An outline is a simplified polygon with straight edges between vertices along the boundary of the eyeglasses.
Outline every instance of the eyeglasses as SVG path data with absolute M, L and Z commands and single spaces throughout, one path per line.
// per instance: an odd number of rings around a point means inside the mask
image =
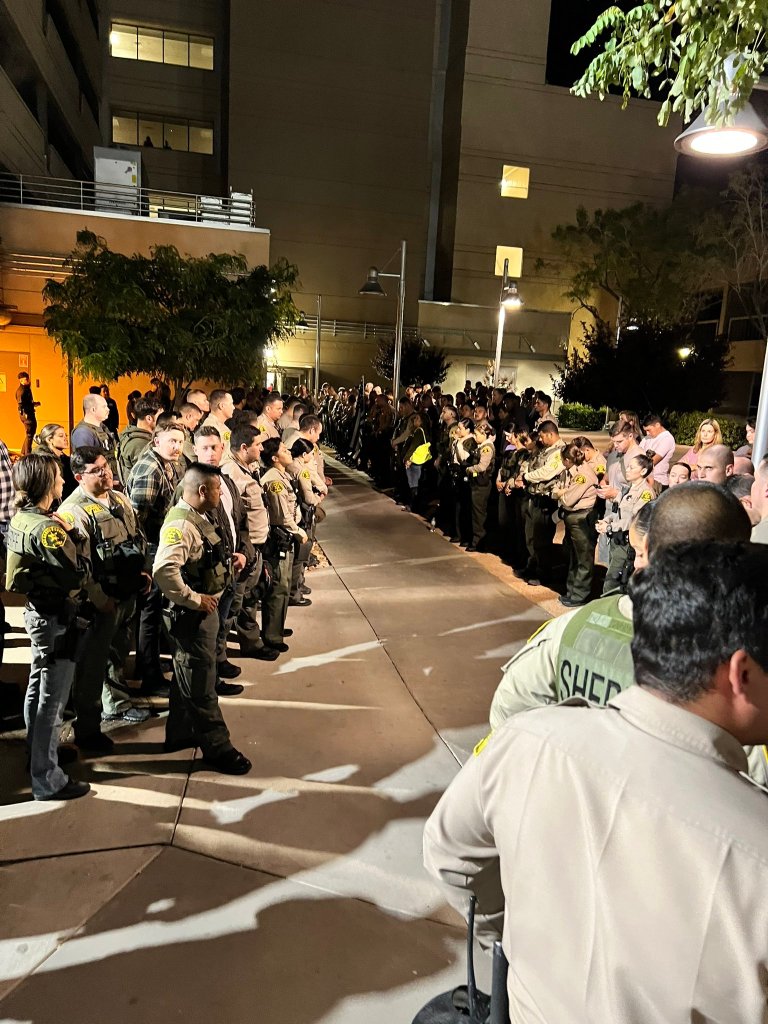
M 83 475 L 105 476 L 111 472 L 111 468 L 107 465 L 102 466 L 104 467 L 94 468 L 89 469 L 83 471 Z

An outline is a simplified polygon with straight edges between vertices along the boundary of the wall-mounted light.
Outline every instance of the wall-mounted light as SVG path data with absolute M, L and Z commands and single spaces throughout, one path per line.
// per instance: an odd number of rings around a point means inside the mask
M 684 346 L 677 349 L 677 353 L 680 359 L 684 361 L 690 357 L 692 353 L 692 347 Z

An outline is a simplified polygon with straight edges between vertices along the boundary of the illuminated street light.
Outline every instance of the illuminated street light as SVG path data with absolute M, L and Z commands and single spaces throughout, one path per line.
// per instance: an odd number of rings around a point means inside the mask
M 518 290 L 517 282 L 509 278 L 509 260 L 505 258 L 503 268 L 502 283 L 499 301 L 499 315 L 496 350 L 494 366 L 493 382 L 496 386 L 500 378 L 500 372 L 503 338 L 506 315 L 506 311 L 518 310 L 524 305 Z
M 402 355 L 405 289 L 406 257 L 407 244 L 404 239 L 399 248 L 400 260 L 400 274 L 380 272 L 377 267 L 370 267 L 366 282 L 359 290 L 359 295 L 383 297 L 387 295 L 379 281 L 379 277 L 398 278 L 398 299 L 393 366 L 393 391 L 395 407 L 397 407 Z
M 726 125 L 707 124 L 705 113 L 701 113 L 694 121 L 675 141 L 675 148 L 680 152 L 690 156 L 729 157 L 751 155 L 768 148 L 768 127 L 749 102 L 745 107 L 735 115 L 733 121 Z

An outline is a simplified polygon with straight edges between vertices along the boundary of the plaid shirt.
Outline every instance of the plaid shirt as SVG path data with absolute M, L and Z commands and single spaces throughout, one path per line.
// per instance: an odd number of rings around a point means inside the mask
M 0 439 L 0 532 L 5 533 L 14 512 L 13 501 L 15 492 L 12 480 L 12 466 L 8 450 L 5 444 Z
M 181 475 L 178 465 L 164 461 L 156 452 L 155 448 L 149 448 L 141 456 L 131 470 L 126 489 L 129 498 L 150 545 L 156 547 L 159 541 L 159 534 L 166 515 L 173 502 L 173 495 Z

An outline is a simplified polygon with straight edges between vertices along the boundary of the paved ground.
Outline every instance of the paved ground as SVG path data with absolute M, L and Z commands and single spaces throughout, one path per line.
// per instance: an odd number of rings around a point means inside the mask
M 511 577 L 492 556 L 468 555 L 372 490 L 359 474 L 339 469 L 320 537 L 331 566 L 311 573 L 313 607 L 291 611 L 292 650 L 272 665 L 243 662 L 244 695 L 222 702 L 236 743 L 255 762 L 252 775 L 232 780 L 204 771 L 193 751 L 162 755 L 163 719 L 116 731 L 115 755 L 82 764 L 72 773 L 93 783 L 93 793 L 73 803 L 47 804 L 30 801 L 21 742 L 0 741 L 3 762 L 0 810 L 0 1024 L 129 1024 L 178 1020 L 190 1024 L 340 1024 L 409 1022 L 425 1000 L 463 979 L 463 929 L 420 868 L 422 822 L 476 740 L 483 735 L 500 666 L 553 608 L 551 592 L 510 585 Z M 11 609 L 10 671 L 20 672 L 28 653 L 19 609 Z

